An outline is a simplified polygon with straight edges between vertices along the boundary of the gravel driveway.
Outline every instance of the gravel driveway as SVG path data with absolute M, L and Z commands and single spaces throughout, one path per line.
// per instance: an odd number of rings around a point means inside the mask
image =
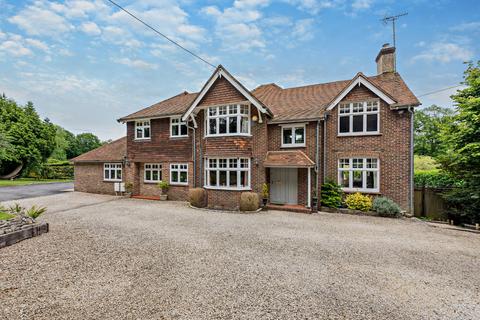
M 77 193 L 65 193 L 46 197 L 22 200 L 24 204 L 47 204 L 51 211 L 42 218 L 50 223 L 51 228 L 49 233 L 0 250 L 0 319 L 478 319 L 480 315 L 480 239 L 478 234 L 434 228 L 420 222 L 324 213 L 311 215 L 273 211 L 251 215 L 193 210 L 178 202 L 156 202 Z

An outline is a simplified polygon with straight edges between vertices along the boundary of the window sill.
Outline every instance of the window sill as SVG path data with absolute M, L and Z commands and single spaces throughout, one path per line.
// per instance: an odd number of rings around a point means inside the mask
M 242 188 L 226 187 L 220 187 L 204 186 L 203 188 L 210 190 L 227 191 L 250 191 L 253 190 L 249 187 Z
M 134 141 L 137 142 L 142 142 L 151 141 L 151 138 L 135 138 Z
M 376 194 L 381 194 L 379 190 L 365 189 L 356 189 L 342 188 L 342 192 L 343 191 L 346 193 L 354 193 L 359 192 L 359 193 Z
M 171 136 L 168 138 L 173 139 L 182 139 L 189 138 L 189 136 L 187 135 L 183 136 Z
M 300 144 L 296 145 L 281 145 L 281 148 L 304 148 L 307 146 L 304 144 Z
M 338 132 L 337 137 L 345 137 L 362 136 L 380 136 L 383 134 L 379 132 L 373 132 L 371 133 L 339 133 Z
M 103 182 L 108 182 L 112 183 L 117 182 L 123 182 L 123 180 L 105 180 L 104 178 Z
M 252 137 L 252 135 L 250 134 L 222 134 L 220 135 L 205 135 L 204 138 L 214 138 L 231 137 L 237 137 L 235 136 L 244 137 Z
M 144 184 L 158 184 L 161 180 L 157 181 L 143 181 Z
M 174 183 L 170 182 L 170 186 L 183 186 L 181 187 L 189 186 L 189 184 L 187 183 Z

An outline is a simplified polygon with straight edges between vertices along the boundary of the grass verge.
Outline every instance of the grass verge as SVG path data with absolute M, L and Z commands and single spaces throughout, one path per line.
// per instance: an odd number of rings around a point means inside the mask
M 57 179 L 42 179 L 22 178 L 18 178 L 20 179 L 10 180 L 0 180 L 0 187 L 15 186 L 19 186 L 35 184 L 42 184 L 60 182 L 70 182 L 73 180 Z

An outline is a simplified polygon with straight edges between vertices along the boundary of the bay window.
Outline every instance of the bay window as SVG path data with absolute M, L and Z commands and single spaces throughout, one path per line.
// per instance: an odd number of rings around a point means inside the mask
M 161 172 L 162 166 L 159 164 L 148 163 L 144 165 L 144 182 L 158 182 L 163 179 L 162 178 L 162 170 Z
M 379 160 L 375 158 L 341 158 L 338 163 L 338 182 L 344 191 L 354 191 L 375 192 L 379 192 Z
M 282 128 L 282 140 L 281 147 L 304 147 L 305 145 L 305 125 L 303 124 L 301 125 L 283 125 Z
M 139 140 L 146 139 L 150 139 L 150 120 L 142 120 L 140 121 L 135 121 L 135 139 Z
M 104 181 L 122 181 L 122 164 L 120 163 L 104 163 Z
M 379 133 L 379 100 L 374 101 L 355 102 L 347 103 L 340 103 L 338 107 L 338 131 L 339 135 L 350 135 L 373 134 Z
M 206 132 L 207 136 L 237 135 L 248 135 L 250 132 L 250 109 L 248 105 L 242 105 L 232 104 L 234 105 L 229 105 L 210 107 L 206 110 L 206 124 L 207 128 Z
M 188 185 L 188 164 L 171 164 L 170 167 L 170 184 L 175 185 Z
M 188 136 L 188 132 L 187 123 L 182 121 L 181 122 L 181 118 L 170 118 L 170 137 L 184 137 Z
M 250 159 L 246 158 L 208 158 L 205 162 L 205 186 L 216 189 L 233 189 L 244 190 L 250 188 Z

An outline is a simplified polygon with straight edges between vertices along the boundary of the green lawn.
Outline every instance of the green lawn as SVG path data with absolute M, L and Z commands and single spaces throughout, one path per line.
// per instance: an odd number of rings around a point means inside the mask
M 59 182 L 69 182 L 73 180 L 55 179 L 42 179 L 22 178 L 18 178 L 20 179 L 10 180 L 0 180 L 0 187 L 13 186 L 29 185 L 34 184 L 41 184 Z
M 15 216 L 7 213 L 1 212 L 0 213 L 0 220 L 7 220 L 14 217 Z

